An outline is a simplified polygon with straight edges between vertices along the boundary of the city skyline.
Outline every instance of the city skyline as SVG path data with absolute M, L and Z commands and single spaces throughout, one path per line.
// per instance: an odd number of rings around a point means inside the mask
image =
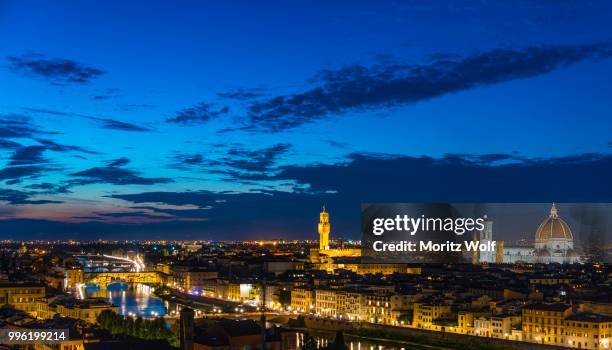
M 0 232 L 12 239 L 148 239 L 195 239 L 316 238 L 316 215 L 325 203 L 331 211 L 334 237 L 358 238 L 360 202 L 612 202 L 612 141 L 608 83 L 612 77 L 612 29 L 607 23 L 612 7 L 607 3 L 543 2 L 480 5 L 472 3 L 378 4 L 359 2 L 329 4 L 210 4 L 186 2 L 179 7 L 159 2 L 91 5 L 68 1 L 30 6 L 26 2 L 0 3 L 0 81 Z

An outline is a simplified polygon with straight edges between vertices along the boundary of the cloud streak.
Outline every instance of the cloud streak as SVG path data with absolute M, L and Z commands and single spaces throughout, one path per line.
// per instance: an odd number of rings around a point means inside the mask
M 10 159 L 9 166 L 22 165 L 30 165 L 46 163 L 47 161 L 43 156 L 43 154 L 46 149 L 44 146 L 28 146 L 17 149 Z
M 26 166 L 10 166 L 0 169 L 0 180 L 18 180 L 24 178 L 36 178 L 49 169 L 48 167 L 37 165 L 30 165 Z
M 186 155 L 180 154 L 173 158 L 178 161 L 177 168 L 200 167 L 209 172 L 228 176 L 233 179 L 243 179 L 248 178 L 253 173 L 255 177 L 259 177 L 276 169 L 276 164 L 281 157 L 288 153 L 291 148 L 291 144 L 279 143 L 264 148 L 256 149 L 247 149 L 239 144 L 233 144 L 227 147 L 224 145 L 217 145 L 222 151 L 223 156 L 220 157 L 207 159 L 203 156 L 199 154 L 192 154 Z
M 174 116 L 165 120 L 169 123 L 187 124 L 196 123 L 204 123 L 217 118 L 221 116 L 229 113 L 229 107 L 225 106 L 219 109 L 215 109 L 211 104 L 205 103 L 200 103 L 194 106 L 182 109 L 176 112 Z
M 257 88 L 236 88 L 238 89 L 233 89 L 223 92 L 216 93 L 219 98 L 242 101 L 254 99 L 262 96 L 264 93 L 263 89 Z
M 60 201 L 48 200 L 33 200 L 29 198 L 37 194 L 35 193 L 9 189 L 0 189 L 0 201 L 4 201 L 14 205 L 24 205 L 29 204 L 29 205 L 52 204 L 56 204 L 61 203 Z
M 69 59 L 53 58 L 48 58 L 44 55 L 40 54 L 27 54 L 18 56 L 9 56 L 6 58 L 9 64 L 9 69 L 14 72 L 43 78 L 55 84 L 84 84 L 104 74 L 103 70 L 80 63 Z
M 98 122 L 102 128 L 110 129 L 115 130 L 137 132 L 148 132 L 153 130 L 143 126 L 141 126 L 131 123 L 109 118 L 97 117 L 92 116 L 84 114 L 76 113 L 72 113 L 53 110 L 41 108 L 31 108 L 22 108 L 26 111 L 35 113 L 39 113 L 58 116 L 74 117 L 78 117 Z
M 11 138 L 30 138 L 40 134 L 50 134 L 47 132 L 41 131 L 30 124 L 28 118 L 24 116 L 16 114 L 0 114 L 0 138 L 6 139 Z
M 420 102 L 452 93 L 513 80 L 535 77 L 587 59 L 606 59 L 612 57 L 612 45 L 608 43 L 580 46 L 534 46 L 519 50 L 507 49 L 498 49 L 462 58 L 446 56 L 425 64 L 386 63 L 368 67 L 360 65 L 348 66 L 338 70 L 328 70 L 320 72 L 312 81 L 313 87 L 304 91 L 292 94 L 274 96 L 268 99 L 253 101 L 248 107 L 248 112 L 243 126 L 235 129 L 270 132 L 278 132 L 335 115 L 345 114 L 349 112 L 404 105 Z
M 141 176 L 139 172 L 121 167 L 129 163 L 129 159 L 125 158 L 119 158 L 109 163 L 107 166 L 95 167 L 70 174 L 69 176 L 79 178 L 68 182 L 69 185 L 84 185 L 98 183 L 106 183 L 116 185 L 149 185 L 174 182 L 169 178 L 157 177 L 159 178 L 150 178 Z

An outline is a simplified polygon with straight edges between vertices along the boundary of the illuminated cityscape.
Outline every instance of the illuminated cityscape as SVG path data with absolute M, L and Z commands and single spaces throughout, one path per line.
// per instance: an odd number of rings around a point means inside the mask
M 339 333 L 349 346 L 382 346 L 389 349 L 430 347 L 443 349 L 477 344 L 486 348 L 517 348 L 523 344 L 588 349 L 608 349 L 612 330 L 612 311 L 609 264 L 551 264 L 478 262 L 474 264 L 436 265 L 360 263 L 359 242 L 333 240 L 331 212 L 324 208 L 320 214 L 318 234 L 324 241 L 182 241 L 2 242 L 1 323 L 4 327 L 29 328 L 72 322 L 73 331 L 82 335 L 64 343 L 77 349 L 134 338 L 146 343 L 162 340 L 169 346 L 189 346 L 193 349 L 214 349 L 230 346 L 276 349 L 295 349 L 305 347 L 305 338 L 313 339 L 320 348 L 331 347 Z M 165 331 L 133 331 L 147 320 L 168 325 Z M 114 324 L 109 315 L 132 321 L 120 325 Z M 183 327 L 191 327 L 191 339 L 186 339 Z M 242 329 L 246 334 L 235 333 L 235 328 Z M 216 339 L 223 333 L 225 341 Z M 537 230 L 541 235 L 542 225 Z
M 573 349 L 612 350 L 612 24 L 612 0 L 448 0 L 338 1 L 0 0 L 0 350 L 550 350 Z

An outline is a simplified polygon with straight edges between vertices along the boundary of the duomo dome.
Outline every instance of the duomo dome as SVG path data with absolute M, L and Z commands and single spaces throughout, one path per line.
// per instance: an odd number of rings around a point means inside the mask
M 576 263 L 581 261 L 581 256 L 574 248 L 574 238 L 570 226 L 566 221 L 562 219 L 554 202 L 550 209 L 549 216 L 545 218 L 537 228 L 535 232 L 535 244 L 532 248 L 526 247 L 504 247 L 504 262 L 512 263 L 517 262 L 540 263 Z
M 544 220 L 539 226 L 535 234 L 535 255 L 538 262 L 544 263 L 555 262 L 559 263 L 574 262 L 578 261 L 579 257 L 574 250 L 573 241 L 573 236 L 569 226 L 560 216 L 554 202 L 551 207 L 549 217 Z
M 535 237 L 535 242 L 543 242 L 552 239 L 562 239 L 569 240 L 573 241 L 573 236 L 570 228 L 566 222 L 561 218 L 559 216 L 555 204 L 553 204 L 551 208 L 549 217 L 541 223 L 536 232 Z

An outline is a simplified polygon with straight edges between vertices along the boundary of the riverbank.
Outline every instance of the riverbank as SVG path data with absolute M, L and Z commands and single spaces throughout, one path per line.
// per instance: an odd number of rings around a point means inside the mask
M 332 338 L 336 331 L 341 331 L 348 337 L 374 342 L 382 345 L 383 342 L 394 344 L 400 349 L 406 345 L 419 345 L 425 348 L 461 350 L 491 350 L 496 349 L 509 350 L 513 349 L 526 350 L 555 350 L 564 349 L 561 347 L 520 341 L 474 336 L 454 333 L 433 331 L 409 327 L 392 326 L 362 322 L 360 323 L 311 317 L 301 317 L 288 323 L 290 328 L 310 333 L 323 333 Z

